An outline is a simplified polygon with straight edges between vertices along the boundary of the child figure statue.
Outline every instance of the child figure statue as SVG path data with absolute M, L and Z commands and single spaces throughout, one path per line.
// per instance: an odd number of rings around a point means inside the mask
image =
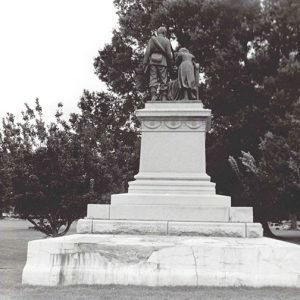
M 180 97 L 181 100 L 193 100 L 197 98 L 197 89 L 195 63 L 195 57 L 185 48 L 181 48 L 178 53 L 176 60 L 176 64 L 179 66 L 178 71 L 178 85 Z
M 198 90 L 199 78 L 199 64 L 195 63 L 195 59 L 194 55 L 189 52 L 186 48 L 181 48 L 178 52 L 176 58 L 176 63 L 178 67 L 178 72 L 177 79 L 170 82 L 169 85 L 169 99 L 176 100 L 199 100 Z

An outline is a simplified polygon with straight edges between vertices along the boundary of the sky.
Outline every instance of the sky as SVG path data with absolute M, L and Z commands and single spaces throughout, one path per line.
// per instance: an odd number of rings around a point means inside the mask
M 92 91 L 99 91 L 105 89 L 105 85 L 100 81 L 94 73 L 93 60 L 98 54 L 98 50 L 111 40 L 113 30 L 117 25 L 117 18 L 113 4 L 113 0 L 0 0 L 0 120 L 10 111 L 19 118 L 26 102 L 33 107 L 35 98 L 39 98 L 44 112 L 44 116 L 47 121 L 53 120 L 58 101 L 63 103 L 65 115 L 78 111 L 77 104 L 84 89 Z

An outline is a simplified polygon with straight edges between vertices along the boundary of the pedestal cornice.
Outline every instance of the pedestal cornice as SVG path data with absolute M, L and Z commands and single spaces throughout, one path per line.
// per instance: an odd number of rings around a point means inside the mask
M 168 131 L 201 132 L 210 130 L 210 124 L 209 120 L 211 116 L 211 110 L 203 108 L 202 102 L 198 101 L 175 101 L 167 101 L 165 102 L 150 102 L 146 103 L 145 108 L 137 111 L 136 115 L 142 124 L 141 128 L 143 132 L 156 131 Z
M 202 117 L 206 118 L 211 116 L 211 109 L 204 109 L 202 102 L 198 101 L 189 101 L 185 102 L 181 101 L 167 101 L 165 102 L 150 102 L 146 103 L 145 108 L 136 111 L 136 116 L 140 119 L 150 118 L 157 117 L 177 117 L 181 118 L 190 117 Z

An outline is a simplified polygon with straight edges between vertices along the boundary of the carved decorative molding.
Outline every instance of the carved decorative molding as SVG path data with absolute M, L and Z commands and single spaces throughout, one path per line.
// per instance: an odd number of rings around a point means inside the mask
M 171 129 L 176 129 L 182 126 L 182 121 L 176 120 L 169 120 L 164 122 L 165 126 Z
M 205 131 L 206 129 L 206 119 L 188 120 L 184 119 L 179 120 L 173 119 L 168 119 L 166 120 L 143 120 L 142 124 L 145 131 L 153 131 L 151 130 L 160 131 L 167 131 L 171 130 L 184 131 L 196 130 L 197 131 Z
M 161 125 L 161 121 L 156 121 L 152 120 L 154 121 L 144 121 L 143 124 L 146 128 L 152 129 L 156 129 L 157 128 Z
M 186 121 L 185 123 L 189 128 L 194 129 L 201 128 L 199 127 L 203 126 L 203 122 L 205 126 L 205 122 L 201 121 L 191 120 L 193 121 Z
M 192 129 L 197 129 L 199 128 L 205 130 L 206 126 L 206 121 L 204 120 L 199 120 L 195 121 L 197 120 L 193 120 L 191 121 L 187 121 L 185 122 L 186 126 Z

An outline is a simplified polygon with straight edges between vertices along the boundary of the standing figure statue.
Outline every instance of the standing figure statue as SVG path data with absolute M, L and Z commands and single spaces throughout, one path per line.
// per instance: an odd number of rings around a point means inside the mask
M 166 36 L 167 31 L 165 27 L 160 27 L 157 31 L 157 37 L 153 36 L 149 41 L 146 50 L 143 62 L 145 66 L 145 70 L 150 68 L 150 78 L 149 85 L 151 97 L 151 101 L 156 101 L 157 99 L 156 94 L 159 85 L 160 87 L 160 99 L 163 101 L 167 100 L 168 94 L 168 86 L 167 82 L 168 78 L 167 72 L 168 66 L 171 66 L 173 59 L 171 48 L 171 44 L 169 40 Z
M 192 100 L 197 99 L 197 75 L 199 72 L 195 63 L 195 57 L 185 48 L 181 48 L 178 53 L 176 59 L 176 63 L 179 67 L 178 68 L 178 80 L 179 96 L 181 100 Z
M 180 48 L 176 56 L 176 64 L 178 67 L 178 73 L 176 79 L 168 83 L 168 99 L 178 101 L 183 100 L 199 100 L 199 64 L 195 62 L 195 57 L 185 48 Z

